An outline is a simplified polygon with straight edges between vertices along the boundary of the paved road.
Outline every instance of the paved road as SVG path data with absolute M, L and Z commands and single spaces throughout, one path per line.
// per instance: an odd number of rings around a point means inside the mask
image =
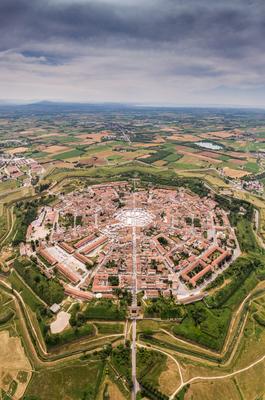
M 132 286 L 132 304 L 135 308 L 137 305 L 137 244 L 136 229 L 134 225 L 132 228 L 132 275 L 133 279 Z
M 136 228 L 133 224 L 132 229 L 132 285 L 132 306 L 137 308 L 137 239 Z M 136 357 L 137 349 L 136 345 L 137 327 L 137 322 L 136 318 L 133 318 L 132 325 L 132 344 L 131 348 L 132 352 L 131 354 L 132 364 L 132 380 L 133 384 L 131 400 L 136 400 L 136 395 L 139 390 L 139 385 L 137 381 L 136 370 Z M 135 209 L 135 195 L 133 195 L 133 209 Z
M 139 384 L 137 380 L 136 371 L 136 356 L 137 350 L 136 339 L 137 333 L 136 335 L 137 330 L 136 319 L 133 319 L 132 324 L 132 348 L 131 346 L 132 352 L 132 380 L 133 384 L 132 393 L 131 399 L 134 400 L 136 399 L 136 395 L 139 390 Z

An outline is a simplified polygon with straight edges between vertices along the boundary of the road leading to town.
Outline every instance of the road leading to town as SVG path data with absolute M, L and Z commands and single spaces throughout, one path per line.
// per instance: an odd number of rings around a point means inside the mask
M 135 308 L 137 307 L 137 236 L 136 227 L 134 223 L 132 223 L 132 307 Z M 132 364 L 132 380 L 133 384 L 132 393 L 132 400 L 136 400 L 136 395 L 139 389 L 139 385 L 137 381 L 136 368 L 136 357 L 137 349 L 136 345 L 137 329 L 137 322 L 136 317 L 133 317 L 132 324 L 132 344 L 131 348 L 132 352 L 131 354 Z M 135 192 L 133 195 L 133 209 L 135 209 Z

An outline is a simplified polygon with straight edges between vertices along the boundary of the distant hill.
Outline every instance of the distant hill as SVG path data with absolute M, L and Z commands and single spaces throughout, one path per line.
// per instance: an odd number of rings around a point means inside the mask
M 81 113 L 114 112 L 122 112 L 126 111 L 148 113 L 164 112 L 183 113 L 187 113 L 194 116 L 204 116 L 212 114 L 219 115 L 229 115 L 233 114 L 240 115 L 244 115 L 250 113 L 260 113 L 264 114 L 264 110 L 258 109 L 237 108 L 215 107 L 197 107 L 195 106 L 191 107 L 185 106 L 181 107 L 167 106 L 142 105 L 121 103 L 78 103 L 45 101 L 47 100 L 25 104 L 20 104 L 8 103 L 0 99 L 0 116 L 3 117 L 25 115 L 37 115 L 35 116 L 58 114 Z

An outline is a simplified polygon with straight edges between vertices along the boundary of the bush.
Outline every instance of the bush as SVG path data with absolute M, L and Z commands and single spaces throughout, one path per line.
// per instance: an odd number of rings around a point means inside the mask
M 262 313 L 256 312 L 253 316 L 256 321 L 256 323 L 257 321 L 259 325 L 264 326 L 265 326 L 265 315 L 260 314 Z
M 11 319 L 12 319 L 14 315 L 14 311 L 12 310 L 6 310 L 0 314 L 0 325 L 2 325 L 6 323 Z
M 118 276 L 109 276 L 108 281 L 111 287 L 112 286 L 118 286 L 119 284 L 119 280 Z
M 159 297 L 159 298 L 151 300 L 151 304 L 145 308 L 145 316 L 150 317 L 157 317 L 163 319 L 181 319 L 183 318 L 185 314 L 185 310 L 183 306 L 177 305 L 174 299 L 169 298 Z
M 137 377 L 140 382 L 144 384 L 149 383 L 156 388 L 159 387 L 159 378 L 162 372 L 165 368 L 167 359 L 165 355 L 156 351 L 148 350 L 144 348 L 140 348 L 137 352 L 137 366 L 138 368 Z
M 261 262 L 259 259 L 252 257 L 241 257 L 234 261 L 231 265 L 223 274 L 223 279 L 230 278 L 231 282 L 218 291 L 212 296 L 207 298 L 207 303 L 212 307 L 216 308 L 220 307 L 235 293 L 237 289 L 239 289 L 251 273 L 261 266 Z
M 37 217 L 38 202 L 36 201 L 31 201 L 33 202 L 18 203 L 15 208 L 15 213 L 18 221 L 17 226 L 17 231 L 14 239 L 13 240 L 13 245 L 15 246 L 22 242 L 24 242 L 26 238 L 26 235 L 27 229 L 31 222 L 33 222 Z
M 103 300 L 99 300 L 93 301 L 89 303 L 84 311 L 84 315 L 86 320 L 92 319 L 107 320 L 124 320 L 126 315 L 126 308 L 119 307 L 119 306 L 115 304 L 111 301 L 106 299 L 101 299 Z
M 92 336 L 94 333 L 94 328 L 92 324 L 86 324 L 81 327 L 69 329 L 60 334 L 47 334 L 45 338 L 46 344 L 50 347 L 61 345 L 68 343 L 74 340 L 79 339 L 86 336 Z
M 37 266 L 32 261 L 25 259 L 16 259 L 14 262 L 14 267 L 17 271 L 36 294 L 49 305 L 56 303 L 60 303 L 64 297 L 64 290 L 61 284 L 56 280 L 49 280 L 42 274 Z
M 112 352 L 112 361 L 114 365 L 125 377 L 130 386 L 131 386 L 132 383 L 131 378 L 131 350 L 129 345 L 125 346 L 121 344 L 120 343 Z

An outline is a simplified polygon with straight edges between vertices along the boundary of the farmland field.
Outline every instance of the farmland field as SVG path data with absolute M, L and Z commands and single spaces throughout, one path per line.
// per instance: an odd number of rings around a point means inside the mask
M 18 337 L 10 337 L 8 331 L 0 331 L 0 386 L 2 390 L 7 393 L 14 395 L 18 398 L 22 397 L 25 391 L 28 383 L 31 377 L 31 366 L 26 356 L 20 340 Z
M 261 400 L 265 392 L 264 380 L 265 310 L 265 194 L 265 114 L 260 110 L 237 110 L 131 107 L 120 108 L 116 105 L 96 108 L 80 105 L 80 110 L 66 106 L 36 105 L 36 109 L 48 106 L 49 112 L 35 112 L 34 105 L 28 110 L 7 114 L 0 122 L 0 141 L 2 160 L 0 172 L 0 234 L 1 256 L 0 333 L 1 399 L 20 398 L 24 400 L 129 400 L 136 385 L 133 374 L 135 370 L 140 390 L 137 399 L 160 400 L 175 395 L 173 400 Z M 220 248 L 227 251 L 225 261 L 195 286 L 186 282 L 181 273 L 214 244 L 220 247 L 205 262 L 208 266 L 220 256 Z M 121 242 L 115 230 L 120 223 L 116 217 L 133 207 L 151 214 L 149 225 L 133 229 L 125 224 Z M 103 236 L 105 243 L 87 254 L 74 245 L 90 235 L 96 241 Z M 51 324 L 61 316 L 60 311 L 68 318 L 60 333 L 52 333 Z M 47 259 L 40 254 L 42 247 L 59 259 Z M 135 297 L 133 268 L 136 261 L 137 283 Z M 161 202 L 156 210 L 152 203 L 159 198 Z M 64 240 L 70 247 L 62 249 Z M 83 260 L 76 264 L 76 255 Z

